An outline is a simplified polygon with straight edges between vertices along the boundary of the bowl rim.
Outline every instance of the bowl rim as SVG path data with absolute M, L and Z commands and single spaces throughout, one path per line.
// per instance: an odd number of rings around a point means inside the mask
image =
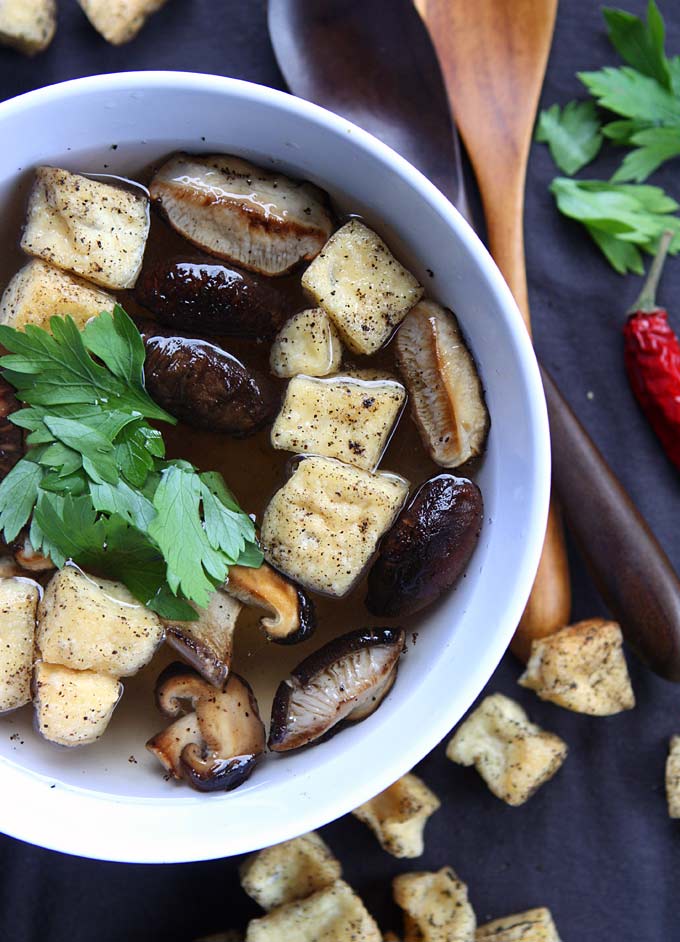
M 25 93 L 0 104 L 0 123 L 14 113 L 94 92 L 118 93 L 172 89 L 219 94 L 274 105 L 343 136 L 349 131 L 361 147 L 386 164 L 425 200 L 468 247 L 502 308 L 514 336 L 516 354 L 527 391 L 528 421 L 533 433 L 532 488 L 526 533 L 511 598 L 506 601 L 503 619 L 455 697 L 434 716 L 420 735 L 392 750 L 369 778 L 344 776 L 333 797 L 321 804 L 309 802 L 292 817 L 285 806 L 276 805 L 280 814 L 269 816 L 266 844 L 276 844 L 339 818 L 381 791 L 413 767 L 440 742 L 475 700 L 504 654 L 529 597 L 543 545 L 550 491 L 550 442 L 546 405 L 537 360 L 517 305 L 499 271 L 483 244 L 447 198 L 419 171 L 379 139 L 336 114 L 279 90 L 237 79 L 194 72 L 166 71 L 134 71 L 78 78 Z M 140 863 L 185 862 L 214 859 L 252 851 L 255 844 L 242 836 L 231 840 L 221 828 L 201 827 L 215 803 L 214 796 L 170 797 L 161 803 L 154 799 L 99 792 L 60 783 L 0 758 L 0 828 L 10 836 L 54 850 L 95 859 Z M 171 816 L 182 807 L 195 822 L 192 826 L 174 828 Z M 304 791 L 312 776 L 335 762 L 330 760 L 295 780 L 299 791 Z M 55 825 L 54 816 L 63 822 L 80 821 L 80 827 Z M 17 814 L 15 802 L 30 812 Z M 172 845 L 167 840 L 169 827 L 174 832 Z M 92 839 L 93 828 L 98 830 L 96 841 Z

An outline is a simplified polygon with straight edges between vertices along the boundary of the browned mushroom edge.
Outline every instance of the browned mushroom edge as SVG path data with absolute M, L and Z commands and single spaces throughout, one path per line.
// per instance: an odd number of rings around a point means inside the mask
M 269 639 L 280 644 L 296 644 L 310 637 L 316 626 L 316 616 L 313 602 L 303 589 L 285 577 L 265 562 L 258 568 L 235 566 L 230 567 L 225 591 L 245 604 L 262 608 L 271 613 L 269 617 L 262 618 L 260 624 Z
M 272 707 L 269 746 L 272 751 L 282 752 L 308 745 L 336 732 L 346 723 L 364 719 L 376 710 L 393 685 L 400 656 L 404 648 L 405 632 L 400 628 L 369 628 L 358 630 L 334 639 L 302 661 L 278 687 Z
M 198 620 L 186 622 L 163 619 L 165 630 L 165 641 L 171 647 L 210 684 L 219 688 L 224 688 L 230 669 L 236 625 L 242 607 L 241 603 L 224 591 L 217 588 L 206 609 L 198 610 Z
M 473 481 L 448 474 L 440 474 L 424 483 L 409 504 L 402 510 L 395 523 L 382 541 L 377 558 L 368 576 L 366 606 L 372 614 L 384 617 L 402 617 L 413 614 L 432 604 L 462 576 L 478 542 L 483 520 L 483 501 L 480 489 Z
M 252 690 L 246 681 L 237 674 L 231 673 L 223 691 L 215 689 L 195 671 L 179 663 L 173 663 L 161 673 L 156 686 L 156 701 L 163 714 L 174 718 L 174 722 L 147 742 L 147 747 L 174 778 L 186 780 L 195 789 L 205 792 L 232 790 L 242 784 L 251 774 L 265 747 L 265 732 Z M 180 716 L 184 703 L 193 709 L 184 716 Z

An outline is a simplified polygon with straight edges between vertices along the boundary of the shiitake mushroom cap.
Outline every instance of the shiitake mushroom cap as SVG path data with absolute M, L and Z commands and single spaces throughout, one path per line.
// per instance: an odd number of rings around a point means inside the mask
M 382 541 L 377 559 L 369 573 L 366 606 L 372 614 L 385 617 L 402 617 L 416 613 L 434 602 L 461 577 L 477 544 L 483 520 L 483 500 L 479 487 L 471 480 L 443 473 L 425 482 L 397 519 Z

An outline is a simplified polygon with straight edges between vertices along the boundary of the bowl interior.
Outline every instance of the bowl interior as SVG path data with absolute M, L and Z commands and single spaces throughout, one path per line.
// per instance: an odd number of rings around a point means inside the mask
M 268 760 L 245 786 L 231 794 L 204 797 L 166 783 L 142 744 L 155 730 L 139 726 L 133 681 L 104 739 L 96 746 L 70 751 L 48 745 L 32 733 L 30 708 L 0 719 L 0 829 L 21 838 L 72 853 L 128 861 L 179 861 L 224 856 L 272 844 L 334 819 L 381 790 L 418 761 L 459 719 L 487 680 L 505 648 L 528 595 L 540 548 L 548 495 L 549 460 L 544 402 L 533 354 L 510 294 L 481 244 L 446 201 L 420 174 L 382 145 L 343 120 L 277 92 L 226 79 L 170 73 L 143 73 L 82 80 L 34 93 L 0 107 L 1 138 L 12 145 L 0 149 L 0 213 L 15 213 L 36 164 L 49 163 L 75 170 L 126 174 L 178 149 L 235 153 L 315 182 L 329 191 L 339 208 L 363 214 L 435 298 L 456 311 L 482 371 L 492 423 L 487 452 L 477 479 L 484 494 L 486 513 L 481 541 L 466 575 L 456 590 L 418 622 L 418 644 L 410 645 L 393 692 L 373 717 L 322 745 L 293 756 Z

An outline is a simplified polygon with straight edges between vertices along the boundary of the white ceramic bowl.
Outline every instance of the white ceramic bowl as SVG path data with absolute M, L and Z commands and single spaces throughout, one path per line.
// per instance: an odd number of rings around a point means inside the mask
M 97 746 L 71 751 L 51 746 L 32 733 L 30 708 L 0 720 L 0 830 L 24 840 L 68 853 L 127 862 L 175 862 L 224 857 L 274 844 L 335 819 L 379 792 L 412 767 L 447 734 L 480 692 L 506 648 L 527 599 L 541 549 L 549 493 L 549 440 L 542 386 L 530 343 L 511 295 L 485 248 L 451 205 L 417 170 L 373 137 L 331 113 L 280 92 L 230 79 L 193 74 L 144 72 L 88 78 L 40 90 L 0 105 L 0 214 L 4 215 L 33 166 L 47 162 L 76 170 L 120 172 L 141 167 L 176 149 L 234 153 L 313 181 L 327 189 L 340 206 L 362 215 L 388 237 L 390 245 L 436 297 L 457 312 L 481 368 L 493 424 L 479 480 L 487 511 L 482 536 L 464 581 L 422 620 L 417 646 L 409 648 L 393 691 L 375 715 L 325 743 L 295 755 L 267 759 L 247 784 L 231 794 L 206 796 L 165 783 L 155 760 L 145 754 L 133 710 L 122 704 L 109 732 Z

